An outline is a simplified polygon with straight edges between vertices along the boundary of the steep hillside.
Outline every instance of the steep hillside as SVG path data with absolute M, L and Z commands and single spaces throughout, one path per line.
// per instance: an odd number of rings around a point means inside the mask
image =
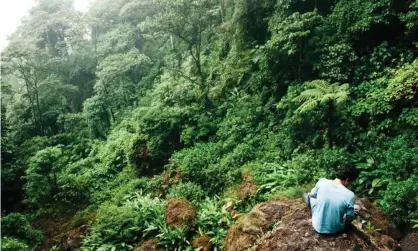
M 86 13 L 76 11 L 72 0 L 38 0 L 10 38 L 8 46 L 1 52 L 1 148 L 2 250 L 57 250 L 80 245 L 82 250 L 132 250 L 136 249 L 191 250 L 198 245 L 218 251 L 232 247 L 226 232 L 257 204 L 283 197 L 295 198 L 312 187 L 321 177 L 335 179 L 336 168 L 344 164 L 353 164 L 359 172 L 359 178 L 349 187 L 357 196 L 368 198 L 394 223 L 401 237 L 410 235 L 401 245 L 414 247 L 418 216 L 418 0 L 94 0 Z M 253 229 L 258 236 L 244 241 L 252 246 L 260 236 L 268 247 L 281 249 L 286 245 L 320 245 L 331 248 L 344 242 L 341 238 L 325 240 L 307 230 L 307 214 L 282 229 L 286 222 L 283 215 L 282 221 L 271 235 L 262 237 L 269 228 Z M 351 248 L 357 240 L 362 249 L 377 245 L 388 247 L 390 241 L 374 243 L 352 233 L 346 238 Z M 303 240 L 294 244 L 274 241 L 288 235 L 288 241 Z M 373 223 L 369 228 L 383 229 L 387 224 Z M 305 229 L 300 233 L 298 223 Z

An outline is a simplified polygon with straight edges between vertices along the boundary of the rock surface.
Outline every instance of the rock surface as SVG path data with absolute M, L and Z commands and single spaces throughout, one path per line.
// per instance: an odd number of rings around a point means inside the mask
M 238 219 L 236 223 L 229 230 L 225 240 L 225 251 L 232 251 L 250 250 L 263 251 L 296 250 L 324 250 L 328 251 L 335 250 L 341 250 L 345 251 L 354 250 L 358 251 L 363 250 L 400 250 L 399 244 L 389 235 L 391 230 L 392 225 L 378 208 L 367 200 L 363 200 L 362 205 L 363 217 L 361 213 L 352 226 L 345 230 L 344 233 L 332 235 L 321 235 L 315 232 L 312 226 L 311 217 L 308 209 L 302 200 L 270 201 L 257 205 L 247 214 Z M 378 217 L 371 219 L 374 217 L 364 218 L 367 213 L 371 215 L 377 215 Z M 365 228 L 366 224 L 369 228 Z
M 417 251 L 418 249 L 418 233 L 411 233 L 406 236 L 406 237 L 401 240 L 400 245 L 403 251 Z

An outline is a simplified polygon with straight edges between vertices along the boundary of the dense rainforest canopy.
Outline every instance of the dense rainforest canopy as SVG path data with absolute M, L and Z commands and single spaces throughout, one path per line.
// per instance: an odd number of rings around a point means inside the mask
M 279 196 L 297 196 L 303 188 L 308 188 L 321 177 L 333 178 L 336 165 L 353 162 L 361 171 L 359 180 L 352 187 L 357 195 L 370 197 L 405 233 L 412 231 L 418 215 L 418 0 L 95 0 L 86 14 L 76 11 L 71 0 L 38 0 L 2 52 L 1 77 L 1 140 L 2 250 L 58 249 L 60 245 L 55 236 L 86 224 L 91 228 L 82 240 L 82 250 L 133 250 L 138 243 L 152 239 L 161 247 L 170 250 L 190 250 L 197 236 L 209 238 L 214 250 L 222 250 L 226 231 L 234 220 L 229 212 L 248 212 L 255 203 Z M 170 226 L 167 203 L 170 199 L 179 204 L 189 203 L 195 219 L 185 225 Z

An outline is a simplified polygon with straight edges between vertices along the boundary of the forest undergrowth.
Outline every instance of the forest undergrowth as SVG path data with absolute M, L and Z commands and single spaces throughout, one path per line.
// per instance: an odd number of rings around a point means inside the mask
M 1 128 L 2 250 L 59 250 L 63 248 L 62 238 L 86 229 L 79 241 L 82 250 L 135 250 L 158 248 L 169 250 L 223 250 L 226 232 L 238 217 L 260 202 L 281 198 L 296 198 L 322 177 L 333 178 L 335 168 L 341 163 L 353 163 L 361 170 L 359 179 L 351 188 L 358 196 L 370 198 L 385 212 L 403 234 L 416 231 L 418 212 L 418 0 L 325 0 L 94 0 L 87 14 L 76 11 L 71 0 L 38 0 L 2 52 L 1 77 Z

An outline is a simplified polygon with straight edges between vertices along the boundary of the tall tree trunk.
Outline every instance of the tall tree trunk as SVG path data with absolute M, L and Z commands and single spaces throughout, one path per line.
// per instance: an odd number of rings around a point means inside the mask
M 42 119 L 42 113 L 40 108 L 40 104 L 38 92 L 37 86 L 35 81 L 35 88 L 34 93 L 35 95 L 36 105 L 38 113 L 38 118 L 39 122 L 40 130 L 43 136 L 46 132 L 44 131 Z
M 329 102 L 328 119 L 328 142 L 329 148 L 332 148 L 333 146 L 333 137 L 332 124 L 333 120 L 334 104 L 332 100 L 330 101 Z
M 111 116 L 113 122 L 115 122 L 115 117 L 114 112 L 112 106 L 113 105 L 109 103 L 109 108 Z M 109 94 L 107 90 L 106 85 L 105 83 L 102 83 L 103 85 L 104 90 L 106 97 L 107 102 L 109 98 Z
M 35 111 L 35 107 L 34 103 L 32 99 L 31 92 L 29 85 L 29 84 L 25 79 L 25 84 L 28 98 L 31 105 L 31 109 L 34 122 L 34 125 L 38 125 L 39 126 L 37 119 L 36 113 Z
M 226 14 L 225 3 L 224 1 L 226 0 L 220 0 L 220 4 L 221 12 L 222 22 L 225 22 L 226 20 Z

